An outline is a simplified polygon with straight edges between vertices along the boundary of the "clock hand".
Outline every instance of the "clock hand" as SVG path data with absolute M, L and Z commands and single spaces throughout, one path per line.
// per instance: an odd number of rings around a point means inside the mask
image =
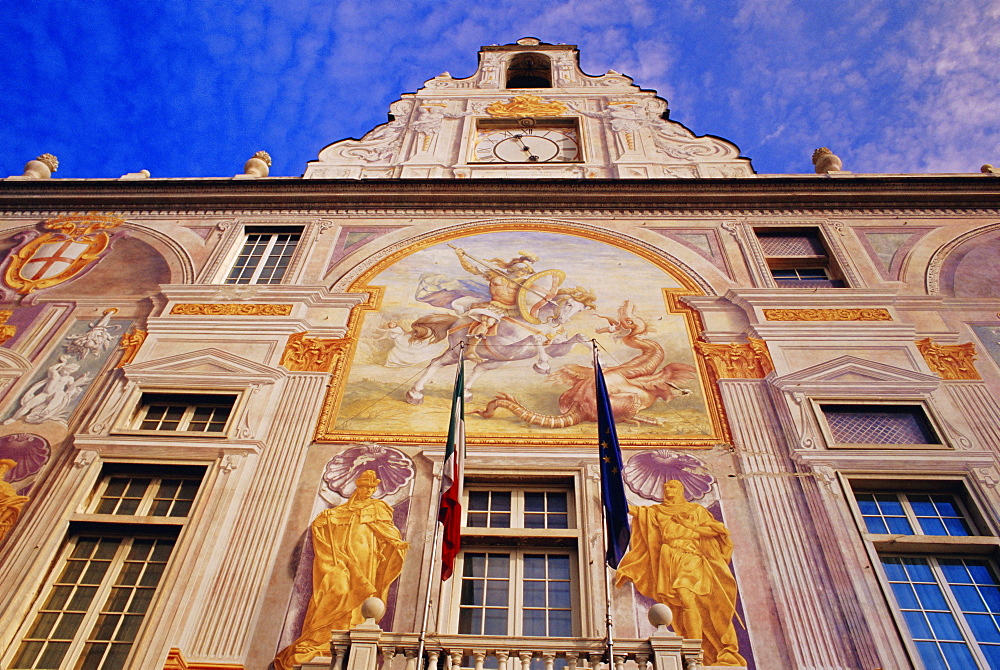
M 523 141 L 523 135 L 515 135 L 514 137 L 520 144 L 522 148 L 528 155 L 528 160 L 531 162 L 535 162 L 539 161 L 539 157 L 532 154 L 530 149 Z

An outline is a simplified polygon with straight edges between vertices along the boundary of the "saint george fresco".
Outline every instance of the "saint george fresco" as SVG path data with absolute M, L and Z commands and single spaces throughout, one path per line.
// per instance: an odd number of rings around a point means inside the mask
M 371 497 L 380 483 L 374 470 L 366 470 L 356 481 L 356 489 L 343 504 L 320 513 L 311 525 L 314 554 L 313 565 L 313 590 L 299 638 L 275 657 L 275 670 L 288 670 L 319 655 L 329 653 L 330 630 L 347 630 L 362 622 L 360 607 L 364 600 L 374 596 L 386 601 L 388 588 L 399 575 L 409 546 L 393 523 L 393 510 L 386 502 Z
M 468 437 L 525 435 L 534 438 L 577 439 L 591 437 L 596 429 L 585 402 L 584 377 L 591 376 L 591 339 L 601 346 L 621 436 L 707 441 L 719 431 L 692 349 L 693 326 L 684 314 L 668 310 L 666 291 L 697 292 L 688 279 L 663 263 L 599 240 L 534 229 L 494 232 L 443 241 L 402 256 L 352 286 L 351 291 L 380 286 L 380 300 L 358 326 L 358 343 L 328 435 L 401 435 L 439 432 L 446 425 L 459 342 L 466 342 Z
M 617 570 L 616 587 L 631 581 L 640 593 L 670 607 L 674 614 L 673 628 L 677 634 L 689 639 L 702 639 L 705 664 L 709 666 L 746 666 L 746 660 L 738 653 L 738 643 L 733 621 L 736 610 L 737 585 L 729 566 L 733 548 L 729 531 L 702 506 L 684 499 L 684 484 L 671 479 L 664 484 L 664 501 L 659 504 L 640 507 L 629 505 L 629 513 L 633 518 L 631 543 Z

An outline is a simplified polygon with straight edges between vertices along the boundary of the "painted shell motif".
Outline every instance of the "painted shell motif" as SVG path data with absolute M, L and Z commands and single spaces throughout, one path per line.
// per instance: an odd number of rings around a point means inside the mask
M 12 459 L 18 464 L 9 471 L 6 477 L 7 481 L 14 482 L 24 479 L 38 472 L 47 461 L 50 453 L 48 442 L 40 436 L 27 433 L 17 433 L 0 437 L 0 459 Z
M 691 500 L 701 499 L 712 487 L 714 480 L 713 476 L 707 472 L 703 463 L 698 459 L 688 454 L 674 452 L 667 450 L 656 450 L 638 453 L 631 457 L 623 469 L 624 481 L 631 490 L 647 500 L 663 501 L 663 486 L 666 481 L 679 479 L 684 485 L 686 499 Z
M 403 487 L 414 475 L 413 463 L 409 457 L 396 449 L 372 443 L 366 443 L 346 449 L 329 461 L 325 469 L 323 481 L 329 489 L 344 497 L 348 497 L 355 490 L 355 480 L 366 470 L 374 470 L 381 482 L 373 495 L 376 498 L 382 498 L 393 494 Z

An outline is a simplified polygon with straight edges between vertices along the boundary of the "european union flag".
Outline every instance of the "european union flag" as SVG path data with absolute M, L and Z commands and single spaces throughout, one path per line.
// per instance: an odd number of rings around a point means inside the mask
M 602 501 L 605 514 L 607 550 L 606 555 L 607 564 L 613 568 L 617 568 L 628 547 L 630 540 L 630 530 L 628 516 L 628 508 L 622 476 L 623 464 L 608 393 L 603 373 L 595 353 L 595 364 L 597 407 Z

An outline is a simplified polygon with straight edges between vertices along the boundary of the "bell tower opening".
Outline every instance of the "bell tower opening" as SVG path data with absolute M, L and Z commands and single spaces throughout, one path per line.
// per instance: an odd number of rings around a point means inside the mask
M 538 53 L 522 53 L 516 55 L 510 60 L 507 71 L 507 81 L 506 88 L 511 89 L 536 88 L 552 88 L 551 61 L 549 57 Z

